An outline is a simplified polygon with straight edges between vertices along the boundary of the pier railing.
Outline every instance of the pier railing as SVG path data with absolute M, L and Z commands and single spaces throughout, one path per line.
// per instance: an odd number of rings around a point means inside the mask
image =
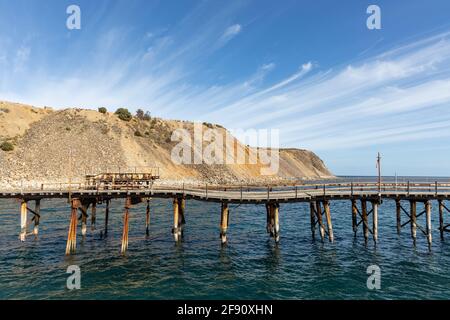
M 34 193 L 63 192 L 78 193 L 91 192 L 89 193 L 122 192 L 132 191 L 139 192 L 144 192 L 148 191 L 154 193 L 162 192 L 184 194 L 188 194 L 199 197 L 208 198 L 225 198 L 237 200 L 258 198 L 263 199 L 287 198 L 292 199 L 322 196 L 344 196 L 348 197 L 362 195 L 410 195 L 420 194 L 429 195 L 450 195 L 450 182 L 412 182 L 408 181 L 399 183 L 391 182 L 385 182 L 380 184 L 375 182 L 349 182 L 314 184 L 280 185 L 268 185 L 264 186 L 246 185 L 181 184 L 181 185 L 144 184 L 140 182 L 133 182 L 117 184 L 110 184 L 106 185 L 100 184 L 94 185 L 83 182 L 61 183 L 45 183 L 40 185 L 40 188 L 29 188 L 21 190 L 19 192 Z

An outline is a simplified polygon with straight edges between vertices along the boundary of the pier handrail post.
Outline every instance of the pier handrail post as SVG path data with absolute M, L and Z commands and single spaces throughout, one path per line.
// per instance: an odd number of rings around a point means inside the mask
M 268 184 L 267 189 L 267 198 L 269 201 L 270 197 L 270 187 Z
M 325 196 L 326 192 L 326 187 L 324 183 L 323 185 L 323 196 Z
M 408 179 L 407 184 L 407 194 L 409 197 L 410 191 L 410 182 Z
M 297 191 L 297 186 L 295 186 L 295 199 L 297 199 L 297 194 L 298 196 Z
M 351 182 L 351 195 L 352 197 L 354 192 L 353 187 L 353 182 Z
M 241 183 L 240 188 L 240 199 L 242 202 L 243 196 L 243 188 Z
M 438 193 L 438 183 L 439 182 L 435 181 L 435 194 L 437 197 Z

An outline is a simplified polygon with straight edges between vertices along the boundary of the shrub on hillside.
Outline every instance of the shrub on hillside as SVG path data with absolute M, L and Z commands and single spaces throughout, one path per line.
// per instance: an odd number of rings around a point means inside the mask
M 124 121 L 130 121 L 132 119 L 132 115 L 131 114 L 128 110 L 129 109 L 123 108 L 118 108 L 115 113 L 119 118 L 120 119 Z
M 107 109 L 104 107 L 100 107 L 99 109 L 98 107 L 98 112 L 103 113 L 101 114 L 106 114 L 107 113 Z
M 136 114 L 136 116 L 137 118 L 142 120 L 144 115 L 144 111 L 141 109 L 137 109 Z
M 136 130 L 134 134 L 135 136 L 142 137 L 142 133 L 138 130 Z
M 213 129 L 214 128 L 213 124 L 207 122 L 203 122 L 203 126 L 204 125 L 209 128 Z
M 14 147 L 12 143 L 6 141 L 0 144 L 0 149 L 4 151 L 13 151 L 14 149 Z
M 151 112 L 147 111 L 144 113 L 145 112 L 141 109 L 138 109 L 136 112 L 136 117 L 141 120 L 149 121 L 151 118 L 150 113 Z

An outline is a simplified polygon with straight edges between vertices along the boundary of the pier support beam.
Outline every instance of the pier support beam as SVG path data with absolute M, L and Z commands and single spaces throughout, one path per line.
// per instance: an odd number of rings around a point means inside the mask
M 123 221 L 123 230 L 121 246 L 121 254 L 125 254 L 128 248 L 128 242 L 129 222 L 129 210 L 131 207 L 131 198 L 127 196 L 125 204 L 125 211 Z
M 426 219 L 426 233 L 429 250 L 431 250 L 432 242 L 432 234 L 431 215 L 431 203 L 428 199 L 425 203 Z
M 376 201 L 372 201 L 372 219 L 373 225 L 372 229 L 373 239 L 374 243 L 376 244 L 378 240 L 378 204 L 379 204 L 378 200 L 374 200 Z
M 400 234 L 401 232 L 402 225 L 401 224 L 401 203 L 399 198 L 398 198 L 395 200 L 396 204 L 396 215 L 397 229 L 397 233 Z
M 178 200 L 179 219 L 179 223 L 180 233 L 182 236 L 184 227 L 185 223 L 185 198 L 183 197 L 179 197 Z
M 311 230 L 312 238 L 314 241 L 315 237 L 316 221 L 316 213 L 315 204 L 312 200 L 310 203 L 310 216 Z
M 76 249 L 76 236 L 78 220 L 77 215 L 78 208 L 81 206 L 80 201 L 77 199 L 73 199 L 72 197 L 71 204 L 71 215 L 67 241 L 65 254 L 70 255 L 71 253 L 75 253 Z
M 181 232 L 179 224 L 180 223 L 179 216 L 179 210 L 178 199 L 175 197 L 173 200 L 173 227 L 172 231 L 174 238 L 174 239 L 177 243 L 181 238 Z
M 275 233 L 275 223 L 274 208 L 274 204 L 272 203 L 268 203 L 268 215 L 269 213 L 268 220 L 268 225 L 269 233 L 271 237 L 274 237 Z
M 368 216 L 367 209 L 367 203 L 366 199 L 361 199 L 361 207 L 362 215 L 363 231 L 364 239 L 366 244 L 367 244 L 369 235 Z
M 352 228 L 354 233 L 354 237 L 356 238 L 357 232 L 357 220 L 358 210 L 357 206 L 356 199 L 352 199 L 351 201 L 352 205 Z
M 146 236 L 149 236 L 150 217 L 150 198 L 147 199 L 146 214 Z
M 93 200 L 91 210 L 91 230 L 93 231 L 95 230 L 96 220 L 96 210 L 97 200 Z
M 21 231 L 19 236 L 20 240 L 20 241 L 24 242 L 26 238 L 27 230 L 27 201 L 23 199 L 22 198 L 21 205 L 21 214 L 20 219 Z
M 361 210 L 358 209 L 357 200 L 356 198 L 352 199 L 352 216 L 353 230 L 356 238 L 357 233 L 359 225 L 362 225 L 362 230 L 364 238 L 365 244 L 368 245 L 369 235 L 372 234 L 373 241 L 376 246 L 378 239 L 378 209 L 381 202 L 381 198 L 363 197 L 359 198 L 361 205 Z M 372 223 L 373 224 L 369 225 L 369 216 L 373 217 L 372 218 Z M 369 200 L 371 204 L 371 208 L 369 211 L 368 204 Z
M 317 219 L 319 226 L 320 235 L 322 243 L 324 241 L 325 233 L 325 229 L 323 223 L 322 215 L 322 211 L 320 201 L 316 201 L 316 209 Z
M 36 236 L 37 236 L 39 231 L 40 215 L 40 199 L 36 199 L 35 202 L 34 216 L 32 219 L 34 222 L 33 234 Z
M 266 204 L 267 216 L 267 230 L 270 234 L 271 237 L 274 237 L 275 241 L 275 242 L 279 242 L 280 237 L 279 236 L 280 229 L 279 224 L 279 203 L 277 202 L 270 202 Z
M 417 204 L 415 200 L 410 200 L 410 216 L 411 236 L 413 240 L 413 243 L 415 246 L 416 242 L 417 233 L 416 214 L 416 208 Z
M 271 216 L 272 216 L 271 209 L 272 211 L 271 205 L 270 203 L 266 203 L 266 229 L 267 233 L 268 233 L 272 236 L 272 229 Z
M 105 214 L 104 229 L 104 235 L 106 238 L 108 231 L 108 225 L 109 215 L 109 211 L 110 199 L 107 199 L 106 202 Z
M 273 207 L 274 207 L 274 234 L 275 242 L 278 243 L 280 239 L 280 234 L 279 236 L 280 231 L 279 222 L 279 203 L 275 203 Z
M 334 237 L 332 224 L 330 208 L 329 201 L 327 200 L 326 199 L 323 203 L 325 214 L 326 215 L 328 234 L 329 240 L 332 244 L 334 241 Z
M 221 207 L 221 216 L 220 233 L 221 243 L 224 244 L 227 242 L 227 234 L 229 215 L 228 207 L 228 203 L 226 202 L 222 202 Z

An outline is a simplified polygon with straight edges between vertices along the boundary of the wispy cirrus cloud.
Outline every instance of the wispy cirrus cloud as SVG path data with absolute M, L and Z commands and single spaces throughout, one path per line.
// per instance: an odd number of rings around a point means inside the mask
M 219 40 L 220 43 L 224 44 L 229 41 L 236 36 L 241 32 L 242 28 L 240 24 L 235 24 L 230 26 L 229 26 L 222 35 Z
M 284 146 L 295 145 L 317 150 L 324 150 L 360 147 L 377 144 L 404 141 L 414 141 L 431 137 L 450 136 L 450 118 L 448 110 L 450 103 L 450 41 L 448 33 L 444 33 L 403 46 L 366 59 L 363 61 L 336 69 L 320 70 L 306 77 L 301 77 L 310 70 L 308 63 L 298 72 L 287 78 L 224 106 L 222 110 L 215 110 L 206 116 L 211 116 L 210 121 L 219 121 L 239 127 L 280 127 Z M 439 126 L 434 125 L 439 119 Z
M 187 32 L 199 20 L 195 13 L 168 29 L 161 31 L 147 31 L 141 34 L 139 40 L 129 39 L 129 30 L 112 29 L 99 35 L 87 60 L 85 52 L 75 51 L 74 58 L 82 56 L 85 62 L 72 69 L 62 69 L 57 73 L 42 69 L 29 73 L 26 79 L 14 77 L 15 66 L 26 66 L 32 47 L 1 53 L 5 60 L 15 55 L 15 63 L 3 63 L 0 92 L 1 99 L 22 101 L 39 105 L 72 106 L 148 107 L 156 116 L 216 122 L 231 128 L 281 128 L 282 145 L 309 148 L 315 150 L 327 150 L 384 143 L 419 140 L 432 136 L 450 136 L 450 120 L 448 109 L 450 102 L 450 33 L 444 33 L 426 38 L 371 56 L 366 51 L 364 60 L 338 67 L 322 69 L 317 61 L 301 61 L 291 67 L 292 73 L 273 77 L 282 61 L 276 61 L 271 57 L 245 74 L 227 81 L 201 81 L 195 74 L 209 67 L 204 61 L 217 50 L 225 50 L 224 45 L 243 31 L 240 24 L 231 24 L 226 16 L 214 16 L 194 33 Z M 122 43 L 139 42 L 136 46 L 128 48 Z M 62 59 L 62 65 L 71 65 Z
M 213 47 L 213 51 L 217 50 L 223 47 L 234 38 L 242 31 L 242 26 L 239 24 L 233 24 L 225 29 L 225 30 L 217 40 L 214 45 Z

